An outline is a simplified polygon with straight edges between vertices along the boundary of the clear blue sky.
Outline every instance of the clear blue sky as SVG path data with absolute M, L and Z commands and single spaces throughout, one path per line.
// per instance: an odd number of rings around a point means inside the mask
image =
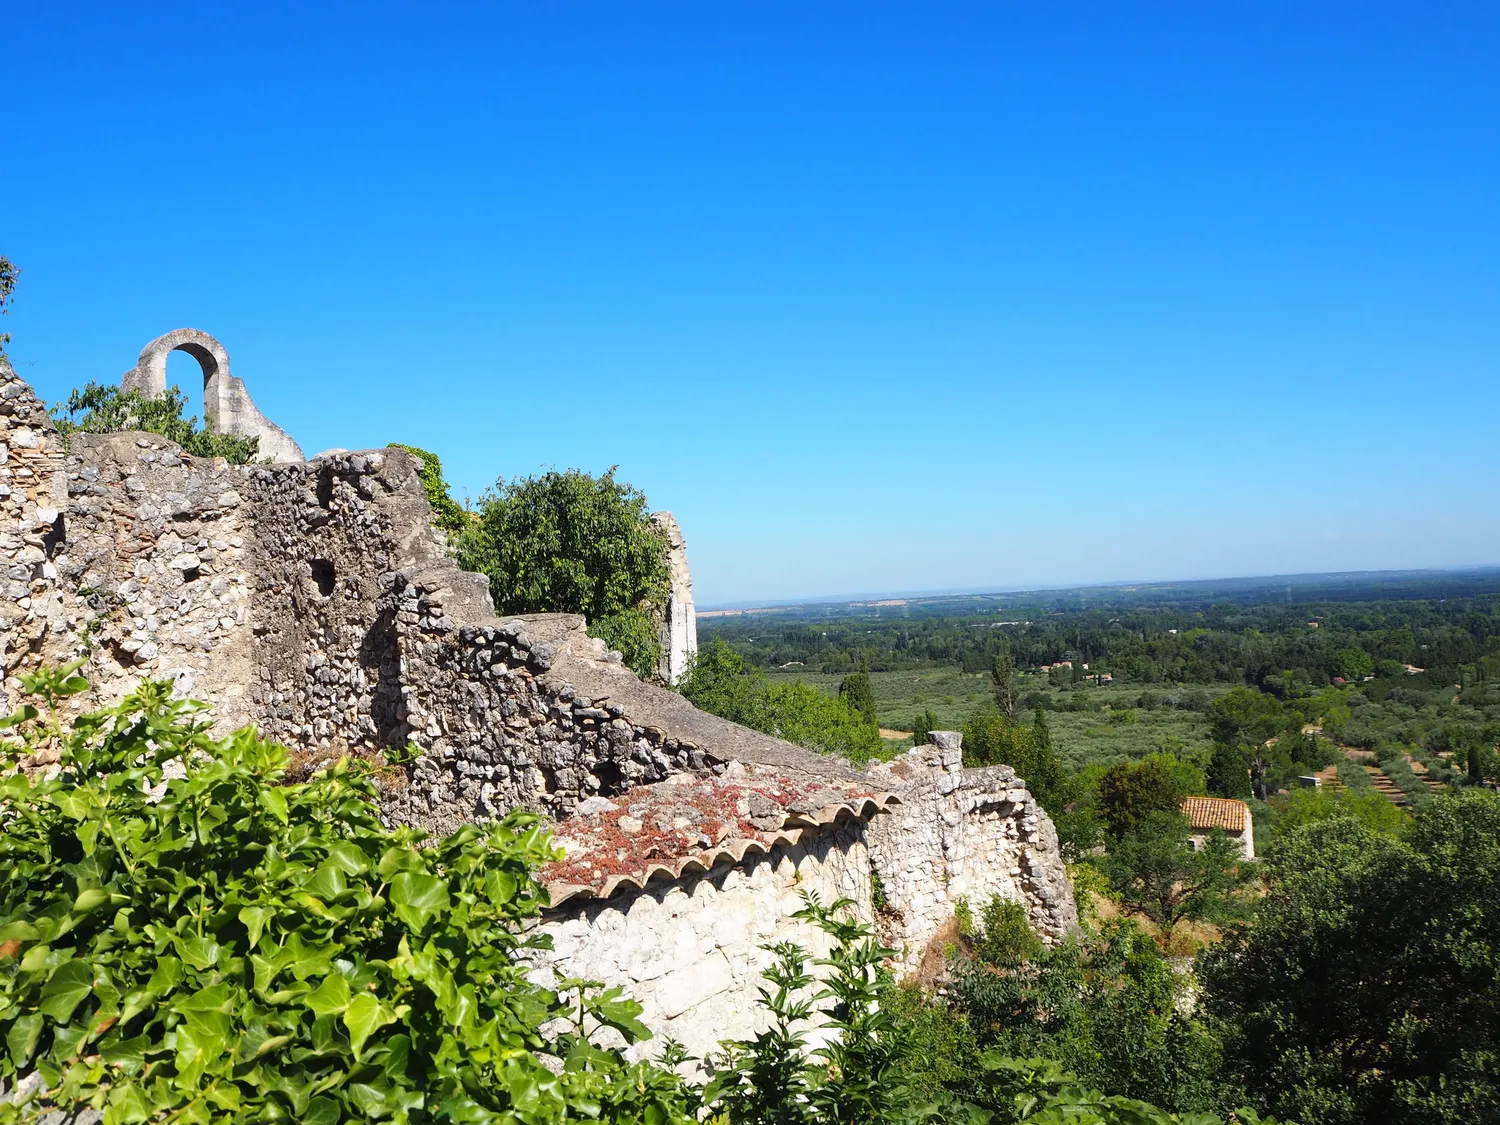
M 1486 4 L 442 4 L 90 4 L 12 0 L 0 20 L 7 77 L 0 131 L 0 250 L 25 269 L 9 328 L 18 369 L 50 400 L 88 379 L 116 380 L 150 337 L 186 325 L 218 335 L 263 410 L 311 451 L 406 441 L 438 451 L 459 494 L 550 466 L 619 471 L 685 525 L 700 604 L 824 594 L 1500 562 L 1500 5 Z M 196 368 L 179 354 L 169 372 L 187 385 Z

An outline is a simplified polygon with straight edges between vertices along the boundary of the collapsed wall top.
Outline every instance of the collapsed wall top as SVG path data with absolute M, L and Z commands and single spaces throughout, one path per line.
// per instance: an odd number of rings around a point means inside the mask
M 277 463 L 305 461 L 302 450 L 288 434 L 265 417 L 254 404 L 242 380 L 231 375 L 227 350 L 214 337 L 197 329 L 180 328 L 152 340 L 141 352 L 136 367 L 123 374 L 121 388 L 138 390 L 148 396 L 159 396 L 166 391 L 166 360 L 171 351 L 183 351 L 198 361 L 204 377 L 203 396 L 205 421 L 217 432 L 259 438 L 258 457 Z

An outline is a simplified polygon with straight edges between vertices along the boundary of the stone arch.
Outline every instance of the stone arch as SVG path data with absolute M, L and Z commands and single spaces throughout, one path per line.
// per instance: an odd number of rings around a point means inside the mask
M 260 455 L 277 463 L 305 460 L 301 449 L 286 432 L 273 424 L 255 407 L 242 380 L 231 376 L 229 355 L 223 345 L 208 333 L 192 328 L 181 328 L 157 337 L 142 349 L 136 367 L 123 376 L 121 384 L 124 389 L 135 389 L 151 397 L 165 393 L 167 356 L 173 351 L 183 351 L 196 359 L 204 375 L 203 397 L 205 421 L 220 432 L 258 437 Z

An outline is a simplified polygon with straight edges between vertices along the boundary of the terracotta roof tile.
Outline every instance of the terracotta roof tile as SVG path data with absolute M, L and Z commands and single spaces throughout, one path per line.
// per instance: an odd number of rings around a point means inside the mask
M 1203 830 L 1220 828 L 1230 832 L 1243 833 L 1250 817 L 1248 806 L 1242 801 L 1230 799 L 1207 797 L 1188 797 L 1181 802 L 1181 809 L 1188 819 L 1192 830 Z
M 806 829 L 816 830 L 843 819 L 865 820 L 899 801 L 894 795 L 864 787 L 798 776 L 765 767 L 738 767 L 731 776 L 708 778 L 682 776 L 602 800 L 584 803 L 579 813 L 555 824 L 555 841 L 566 853 L 564 860 L 545 865 L 541 873 L 555 907 L 574 897 L 608 898 L 618 890 L 644 886 L 653 879 L 675 880 L 692 871 L 707 871 L 722 863 L 740 863 L 746 854 L 764 854 L 779 845 L 795 843 Z

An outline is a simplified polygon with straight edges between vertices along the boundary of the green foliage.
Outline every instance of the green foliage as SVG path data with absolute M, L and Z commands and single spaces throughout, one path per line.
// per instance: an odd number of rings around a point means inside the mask
M 747 666 L 742 658 L 717 638 L 700 651 L 693 667 L 680 686 L 681 693 L 698 708 L 823 753 L 837 755 L 857 764 L 869 761 L 884 753 L 884 744 L 874 723 L 848 706 L 844 699 L 832 698 L 808 684 L 792 680 L 768 683 L 764 674 Z
M 1112 888 L 1124 904 L 1167 928 L 1185 920 L 1205 920 L 1222 923 L 1243 916 L 1248 904 L 1245 893 L 1255 878 L 1253 866 L 1243 861 L 1240 845 L 1220 830 L 1212 831 L 1198 848 L 1192 846 L 1185 817 L 1174 810 L 1153 812 L 1129 835 L 1116 841 L 1101 863 Z
M 935 1106 L 923 1105 L 914 1090 L 896 1076 L 908 1044 L 889 1010 L 881 1004 L 881 963 L 899 952 L 881 945 L 870 928 L 847 919 L 852 904 L 845 899 L 824 908 L 813 895 L 804 895 L 804 908 L 795 915 L 812 923 L 832 938 L 832 953 L 814 963 L 828 970 L 820 981 L 810 972 L 806 952 L 792 942 L 767 947 L 776 958 L 763 975 L 775 991 L 762 989 L 762 1002 L 771 1015 L 771 1026 L 751 1040 L 726 1043 L 722 1069 L 706 1090 L 706 1101 L 724 1112 L 730 1125 L 855 1122 L 877 1125 L 936 1120 Z M 809 1050 L 810 1020 L 818 1015 L 822 1045 Z
M 0 315 L 8 315 L 19 275 L 21 271 L 4 256 L 0 254 Z M 11 338 L 9 332 L 0 333 L 0 360 L 7 359 L 6 348 Z
M 348 760 L 302 784 L 284 784 L 289 754 L 246 729 L 216 742 L 193 704 L 171 698 L 171 683 L 146 682 L 114 708 L 77 718 L 66 731 L 53 719 L 54 706 L 87 685 L 68 668 L 31 677 L 27 685 L 40 700 L 5 721 L 7 766 L 43 749 L 59 756 L 55 773 L 10 772 L 0 780 L 0 1038 L 0 1082 L 34 1071 L 43 1078 L 48 1103 L 102 1108 L 108 1125 L 142 1122 L 346 1121 L 538 1123 L 593 1117 L 622 1122 L 687 1122 L 698 1104 L 675 1077 L 591 1045 L 585 1032 L 608 1025 L 631 1040 L 643 1034 L 639 1005 L 575 981 L 550 990 L 530 983 L 523 955 L 543 942 L 521 931 L 546 902 L 533 871 L 555 854 L 537 818 L 517 813 L 488 828 L 468 826 L 442 841 L 382 825 L 372 779 Z M 8 1105 L 0 1120 L 22 1120 L 32 1110 Z
M 705 1091 L 705 1103 L 727 1125 L 970 1123 L 988 1125 L 1026 1121 L 1038 1125 L 1220 1125 L 1211 1113 L 1180 1117 L 1145 1102 L 1088 1088 L 1058 1062 L 1010 1059 L 975 1035 L 969 1019 L 912 988 L 892 988 L 880 964 L 896 952 L 881 946 L 870 927 L 847 921 L 844 902 L 825 908 L 806 895 L 802 916 L 830 935 L 832 952 L 815 963 L 826 970 L 821 980 L 809 971 L 808 955 L 792 942 L 766 947 L 775 955 L 760 996 L 771 1025 L 752 1040 L 727 1043 L 722 1070 Z M 1175 975 L 1138 930 L 1123 927 L 1087 962 L 1070 947 L 1072 974 L 1050 973 L 1046 1008 L 1030 1006 L 1032 1034 L 1009 1036 L 1014 1042 L 1090 1043 L 1079 1055 L 1113 1077 L 1123 1072 L 1136 1085 L 1207 1105 L 1213 1101 L 1165 1057 L 1163 1050 L 1191 1045 L 1194 1066 L 1213 1060 L 1213 1049 L 1174 1012 Z M 979 1017 L 986 1031 L 1015 1031 L 1014 1024 L 987 1020 L 1014 1015 L 1015 1003 Z M 1250 1125 L 1263 1122 L 1251 1111 L 1238 1111 L 1235 1120 Z M 975 970 L 993 981 L 1007 980 L 990 967 Z
M 1035 798 L 1048 811 L 1060 809 L 1063 799 L 1064 770 L 1051 745 L 1050 731 L 1043 716 L 1039 725 L 1030 726 L 1013 721 L 997 708 L 990 706 L 977 711 L 963 728 L 963 752 L 965 766 L 1011 765 L 1025 782 Z
M 1253 925 L 1200 955 L 1203 1007 L 1223 1036 L 1229 1071 L 1272 1112 L 1294 1113 L 1316 1125 L 1500 1120 L 1500 1020 L 1500 798 L 1472 790 L 1462 796 L 1441 798 L 1417 816 L 1405 837 L 1393 838 L 1350 816 L 1316 820 L 1286 834 L 1267 855 L 1269 889 Z
M 1411 824 L 1411 817 L 1381 795 L 1368 788 L 1357 790 L 1318 787 L 1294 790 L 1274 798 L 1271 803 L 1275 813 L 1269 844 L 1273 844 L 1309 824 L 1341 818 L 1353 818 L 1374 832 L 1395 837 L 1401 836 Z
M 453 499 L 443 475 L 441 459 L 435 454 L 414 446 L 392 442 L 389 447 L 402 449 L 418 458 L 421 465 L 419 473 L 421 483 L 432 510 L 432 521 L 435 526 L 449 533 L 461 532 L 468 524 L 469 518 L 463 507 Z
M 591 632 L 622 652 L 627 665 L 642 675 L 655 675 L 661 655 L 653 612 L 664 612 L 670 592 L 666 541 L 649 517 L 643 493 L 617 481 L 614 468 L 598 478 L 576 470 L 501 481 L 478 504 L 477 513 L 454 537 L 455 553 L 461 567 L 486 574 L 498 613 L 576 612 L 588 617 Z
M 189 455 L 201 457 L 222 457 L 234 464 L 247 464 L 254 460 L 258 451 L 258 438 L 215 432 L 206 422 L 201 427 L 196 416 L 183 418 L 188 399 L 175 384 L 159 396 L 149 397 L 136 390 L 90 382 L 80 390 L 74 390 L 66 401 L 53 408 L 51 413 L 58 431 L 65 435 L 77 432 L 97 434 L 136 431 L 156 433 L 176 443 Z
M 1351 682 L 1358 682 L 1375 672 L 1375 662 L 1369 653 L 1358 647 L 1350 646 L 1334 652 L 1332 660 L 1334 673 Z M 1392 660 L 1389 664 L 1397 663 Z
M 922 1083 L 928 1066 L 957 1071 L 947 1079 L 956 1095 L 1004 1113 L 1008 1102 L 992 1087 L 985 1056 L 1044 1056 L 1079 1074 L 1085 1084 L 1133 1097 L 1148 1098 L 1173 1110 L 1207 1111 L 1234 1104 L 1235 1098 L 1217 1082 L 1218 1046 L 1203 1028 L 1179 1011 L 1183 982 L 1151 939 L 1134 922 L 1112 922 L 1052 949 L 1036 948 L 1020 958 L 1010 948 L 1001 962 L 985 958 L 982 944 L 975 947 L 977 958 L 959 957 L 952 962 L 953 981 L 943 999 L 930 1002 L 946 1020 L 928 1014 L 930 1041 L 917 1044 L 914 1078 Z M 955 1047 L 966 1055 L 952 1058 Z
M 1012 721 L 1016 719 L 1020 710 L 1020 692 L 1014 658 L 1008 650 L 995 655 L 991 663 L 990 673 L 992 694 L 997 708 L 1003 716 Z
M 935 729 L 940 729 L 938 717 L 929 709 L 917 715 L 914 725 L 912 740 L 914 748 L 927 745 L 930 741 L 930 734 Z
M 872 724 L 876 724 L 878 720 L 871 682 L 868 673 L 856 672 L 844 677 L 839 686 L 838 694 L 852 713 L 859 715 Z
M 1251 796 L 1251 754 L 1245 747 L 1229 745 L 1221 742 L 1214 745 L 1206 778 L 1206 789 L 1208 793 L 1222 797 L 1237 798 L 1247 798 Z
M 1099 779 L 1096 788 L 1095 805 L 1109 835 L 1117 841 L 1138 833 L 1156 813 L 1177 813 L 1184 797 L 1203 792 L 1204 776 L 1190 765 L 1164 753 L 1157 753 L 1135 763 L 1125 762 L 1109 767 Z
M 1041 941 L 1030 928 L 1024 908 L 1020 902 L 993 895 L 982 910 L 982 930 L 974 936 L 975 950 L 980 959 L 991 965 L 1011 967 L 1030 961 L 1041 955 L 1043 948 Z

